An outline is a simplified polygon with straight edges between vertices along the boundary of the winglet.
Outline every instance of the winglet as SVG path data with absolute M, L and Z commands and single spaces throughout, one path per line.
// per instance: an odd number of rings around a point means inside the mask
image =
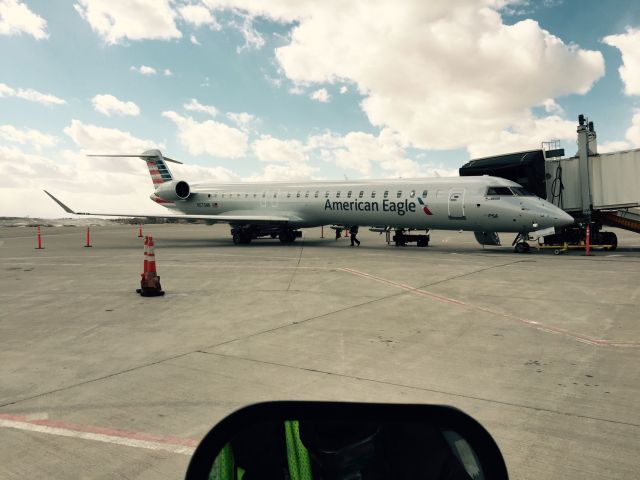
M 76 214 L 76 213 L 63 203 L 47 191 L 43 190 L 48 196 L 52 199 L 68 213 L 72 214 Z

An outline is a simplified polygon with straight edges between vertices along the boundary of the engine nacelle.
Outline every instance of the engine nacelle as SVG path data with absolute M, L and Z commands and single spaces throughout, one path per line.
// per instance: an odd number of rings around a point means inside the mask
M 190 185 L 185 181 L 180 180 L 180 181 L 173 180 L 173 181 L 163 183 L 158 186 L 155 191 L 156 196 L 164 200 L 173 201 L 186 200 L 190 195 Z

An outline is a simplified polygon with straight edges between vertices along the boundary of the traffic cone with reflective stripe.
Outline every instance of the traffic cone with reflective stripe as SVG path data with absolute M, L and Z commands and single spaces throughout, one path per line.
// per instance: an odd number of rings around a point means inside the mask
M 92 247 L 91 243 L 90 234 L 90 228 L 88 225 L 86 232 L 86 242 L 84 246 L 85 247 Z
M 44 247 L 42 245 L 41 229 L 40 226 L 37 226 L 37 245 L 36 249 L 44 249 Z
M 141 224 L 139 224 L 138 238 L 142 238 L 143 236 Z
M 146 271 L 141 282 L 141 290 L 140 294 L 143 296 L 162 296 L 165 292 L 161 289 L 160 278 L 157 274 L 156 268 L 155 253 L 153 237 L 149 236 L 147 243 L 147 256 Z

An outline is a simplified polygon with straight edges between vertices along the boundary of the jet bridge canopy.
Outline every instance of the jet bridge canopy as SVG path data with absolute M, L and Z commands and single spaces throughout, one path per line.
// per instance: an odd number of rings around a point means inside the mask
M 459 169 L 460 176 L 470 176 L 489 175 L 503 178 L 514 181 L 520 184 L 528 191 L 542 198 L 547 198 L 547 190 L 545 180 L 545 164 L 544 155 L 542 150 L 531 150 L 471 160 Z

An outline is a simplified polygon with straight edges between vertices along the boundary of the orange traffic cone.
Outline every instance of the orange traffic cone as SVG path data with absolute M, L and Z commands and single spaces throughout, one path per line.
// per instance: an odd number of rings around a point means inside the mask
M 141 287 L 138 292 L 143 296 L 162 296 L 165 292 L 161 289 L 160 278 L 157 274 L 156 267 L 155 255 L 153 238 L 150 236 L 146 238 L 145 245 L 146 248 L 145 271 L 142 276 Z
M 37 245 L 36 249 L 44 249 L 44 247 L 42 245 L 41 229 L 40 226 L 37 226 Z
M 142 238 L 143 236 L 141 224 L 139 224 L 138 238 Z
M 91 242 L 90 232 L 90 228 L 88 225 L 86 232 L 86 241 L 84 247 L 92 247 Z

